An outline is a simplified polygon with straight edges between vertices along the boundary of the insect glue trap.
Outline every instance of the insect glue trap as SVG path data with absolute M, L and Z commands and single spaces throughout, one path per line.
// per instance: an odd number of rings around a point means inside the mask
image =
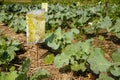
M 26 14 L 27 26 L 27 43 L 29 44 L 33 44 L 40 43 L 44 42 L 45 38 L 45 17 L 46 13 L 45 15 L 45 10 L 41 9 L 42 10 L 36 10 L 29 12 Z
M 45 41 L 45 20 L 47 9 L 48 4 L 46 3 L 42 3 L 42 7 L 41 5 L 42 9 L 38 10 L 34 10 L 30 12 L 29 11 L 26 15 L 26 19 L 27 25 L 26 28 L 27 26 L 26 34 L 27 32 L 27 44 L 36 44 L 41 43 Z M 38 48 L 38 44 L 37 47 L 37 66 L 39 66 L 38 60 L 39 60 Z

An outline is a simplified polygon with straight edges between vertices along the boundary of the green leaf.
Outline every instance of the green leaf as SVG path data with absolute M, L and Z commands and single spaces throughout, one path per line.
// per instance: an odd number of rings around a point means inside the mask
M 12 38 L 11 37 L 7 37 L 8 41 L 7 45 L 10 46 L 11 46 L 12 42 Z
M 0 48 L 4 49 L 6 46 L 5 39 L 1 38 L 0 41 Z
M 82 70 L 84 72 L 86 69 L 85 62 L 81 63 L 80 64 L 80 70 Z
M 80 70 L 80 65 L 77 63 L 71 65 L 71 70 L 76 71 Z
M 27 80 L 27 72 L 29 68 L 30 64 L 30 60 L 29 59 L 25 59 L 25 60 L 21 66 L 20 67 L 19 75 L 16 80 Z
M 120 49 L 118 49 L 114 52 L 113 52 L 111 56 L 114 62 L 120 62 Z
M 26 28 L 26 22 L 21 14 L 19 17 L 18 15 L 14 15 L 10 21 L 8 25 L 13 28 L 14 28 L 14 31 L 17 32 L 24 32 Z
M 79 33 L 79 30 L 75 29 L 71 29 L 71 31 L 63 32 L 62 31 L 60 27 L 55 31 L 55 32 L 51 34 L 47 34 L 46 39 L 45 41 L 48 46 L 55 50 L 59 49 L 60 48 L 64 48 L 68 43 L 69 45 L 74 38 L 74 35 Z
M 99 34 L 99 38 L 98 36 L 99 40 L 103 40 L 101 41 L 105 40 L 104 36 L 100 35 Z
M 117 77 L 119 77 L 120 75 L 120 67 L 116 67 L 114 66 L 110 71 L 112 74 L 113 75 Z
M 21 73 L 21 75 L 20 73 L 16 79 L 17 80 L 27 80 L 27 76 L 26 73 Z
M 112 23 L 110 17 L 108 16 L 104 17 L 106 18 L 102 18 L 102 22 L 101 20 L 99 27 L 98 25 L 99 28 L 107 29 L 108 33 L 109 32 L 111 31 L 111 27 Z
M 55 36 L 53 33 L 46 33 L 45 37 L 46 36 L 45 42 L 47 45 L 48 42 L 52 42 L 54 40 Z
M 60 44 L 59 43 L 57 44 L 53 41 L 51 44 L 49 41 L 47 45 L 53 49 L 56 50 L 59 48 Z
M 19 45 L 17 45 L 11 44 L 15 42 L 14 40 L 13 42 L 11 37 L 8 37 L 4 36 L 6 37 L 3 36 L 0 40 L 0 64 L 7 64 L 14 59 L 16 55 L 15 51 L 18 51 L 20 49 L 16 47 Z
M 0 57 L 3 56 L 3 55 L 5 51 L 6 50 L 0 49 Z
M 112 64 L 105 58 L 103 54 L 104 54 L 102 50 L 99 48 L 94 48 L 96 49 L 92 52 L 94 53 L 91 53 L 91 54 L 88 59 L 89 60 L 87 60 L 90 65 L 90 68 L 94 73 L 99 74 L 99 72 L 106 72 Z
M 49 35 L 49 34 L 45 37 L 47 37 L 45 41 L 48 46 L 55 50 L 57 50 L 60 46 L 60 39 L 62 38 L 61 29 L 62 28 L 59 28 L 55 31 L 56 32 Z
M 12 46 L 16 46 L 20 45 L 19 41 L 16 40 L 12 42 Z
M 18 48 L 14 46 L 9 46 L 7 49 L 8 54 L 10 50 L 10 52 L 13 52 L 15 51 L 18 50 Z
M 83 14 L 78 21 L 78 22 L 81 23 L 81 26 L 84 26 L 82 25 L 88 21 L 90 17 L 86 17 L 88 16 L 86 14 L 88 13 L 84 11 Z
M 74 36 L 72 32 L 67 32 L 65 33 L 64 34 L 66 44 L 67 43 L 71 43 L 71 42 L 74 38 Z
M 41 69 L 37 70 L 36 72 L 33 72 L 35 73 L 31 75 L 33 76 L 30 76 L 30 80 L 41 80 L 45 78 L 48 78 L 50 75 L 47 70 L 43 69 Z
M 8 69 L 11 71 L 15 71 L 15 66 L 12 66 Z
M 62 51 L 62 56 L 63 54 L 67 57 L 62 57 L 60 53 L 59 57 L 58 57 L 54 57 L 56 58 L 57 62 L 56 61 L 56 65 L 59 65 L 61 68 L 64 64 L 65 62 L 63 60 L 67 61 L 68 63 L 65 64 L 66 65 L 71 64 L 71 69 L 74 71 L 82 70 L 84 72 L 86 69 L 85 62 L 82 61 L 85 60 L 89 57 L 87 54 L 84 53 L 90 53 L 91 51 L 89 50 L 93 49 L 89 46 L 91 46 L 90 43 L 92 40 L 93 39 L 88 39 L 90 40 L 86 40 L 85 42 L 77 42 L 77 43 L 66 46 Z M 57 59 L 57 58 L 58 58 L 58 61 Z M 60 61 L 59 59 L 60 58 Z
M 72 30 L 63 34 L 65 39 L 66 44 L 67 43 L 71 43 L 71 42 L 74 38 L 75 33 L 76 34 L 79 34 L 79 30 L 77 29 L 70 29 Z
M 63 67 L 64 65 L 68 65 L 69 63 L 69 59 L 67 55 L 63 53 L 59 54 L 55 57 L 54 62 L 55 66 L 57 66 L 59 68 Z
M 115 33 L 120 32 L 120 27 L 119 29 L 120 23 L 120 18 L 118 18 L 117 20 L 116 18 L 116 23 L 115 24 L 112 28 L 112 31 L 113 29 Z
M 6 49 L 8 49 L 12 51 L 18 51 L 20 49 L 15 46 L 10 46 Z
M 79 30 L 75 28 L 70 30 L 72 31 L 70 32 L 77 34 L 79 34 Z
M 0 72 L 0 80 L 16 80 L 16 79 L 18 75 L 16 71 L 12 71 L 10 72 Z
M 116 35 L 116 37 L 120 38 L 120 32 L 117 32 Z
M 90 40 L 86 40 L 85 42 L 82 42 L 81 47 L 84 52 L 88 54 L 90 53 L 90 49 L 91 47 L 90 42 L 91 44 L 92 39 L 88 39 Z
M 82 70 L 84 72 L 86 69 L 85 63 L 84 62 L 79 64 L 77 63 L 71 65 L 71 70 L 76 71 Z
M 61 27 L 57 27 L 59 28 L 55 31 L 54 35 L 55 33 L 56 38 L 60 40 L 62 37 L 62 32 Z
M 117 76 L 117 77 L 120 76 L 120 66 L 119 68 L 120 62 L 120 49 L 119 48 L 114 52 L 113 53 L 111 56 L 113 60 L 114 64 L 115 63 L 113 67 L 110 71 L 112 75 Z
M 18 27 L 20 31 L 25 31 L 26 27 L 26 21 L 23 19 L 21 19 L 19 20 L 20 24 L 19 22 L 20 25 L 18 25 L 22 27 Z
M 29 59 L 25 59 L 25 60 L 21 66 L 21 72 L 26 73 L 28 71 L 30 64 L 30 60 Z
M 52 64 L 54 60 L 54 55 L 52 54 L 48 55 L 47 55 L 44 60 L 46 64 Z
M 95 80 L 115 80 L 113 78 L 108 76 L 109 75 L 101 74 L 98 76 L 100 77 Z
M 11 46 L 7 48 L 7 52 L 9 55 L 9 62 L 14 59 L 14 58 L 16 54 L 14 50 L 14 46 Z
M 68 56 L 68 58 L 72 56 L 76 56 L 76 57 L 80 58 L 81 54 L 80 55 L 81 51 L 81 46 L 80 48 L 81 42 L 77 42 L 77 43 L 66 46 L 65 49 L 62 50 L 62 52 Z

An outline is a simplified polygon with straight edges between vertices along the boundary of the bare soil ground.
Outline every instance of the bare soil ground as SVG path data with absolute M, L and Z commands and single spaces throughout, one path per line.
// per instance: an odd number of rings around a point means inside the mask
M 19 55 L 16 55 L 20 58 L 26 57 L 30 59 L 30 65 L 28 73 L 28 76 L 32 74 L 37 70 L 41 68 L 48 70 L 51 76 L 49 77 L 51 78 L 47 78 L 44 80 L 95 80 L 95 76 L 96 77 L 92 72 L 89 72 L 89 71 L 83 74 L 82 74 L 79 72 L 75 73 L 75 72 L 73 73 L 72 71 L 68 71 L 62 72 L 52 64 L 48 65 L 47 66 L 44 62 L 44 57 L 48 54 L 48 50 L 43 48 L 40 44 L 37 44 L 27 45 L 26 39 L 26 35 L 23 33 L 16 34 L 13 30 L 13 29 L 10 28 L 6 26 L 2 25 L 0 25 L 0 30 L 3 30 L 3 34 L 6 36 L 10 36 L 15 40 L 19 40 L 21 44 L 22 45 L 24 50 L 20 52 L 19 51 Z M 110 56 L 113 51 L 117 48 L 120 48 L 120 40 L 112 38 L 111 36 L 106 36 L 104 41 L 103 39 L 102 41 L 95 37 L 93 38 L 95 39 L 93 43 L 93 46 L 98 47 L 98 46 L 105 50 L 106 53 L 105 56 L 110 62 L 111 60 L 111 56 Z

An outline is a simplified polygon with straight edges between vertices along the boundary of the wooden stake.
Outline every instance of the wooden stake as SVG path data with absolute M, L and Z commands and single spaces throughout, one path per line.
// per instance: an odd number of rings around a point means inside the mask
M 39 61 L 38 63 L 39 59 L 38 48 L 38 43 L 37 45 L 37 67 L 39 67 Z

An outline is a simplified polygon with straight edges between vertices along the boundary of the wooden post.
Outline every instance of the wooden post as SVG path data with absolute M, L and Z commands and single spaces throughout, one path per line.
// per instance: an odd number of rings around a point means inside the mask
M 37 47 L 37 67 L 39 67 L 39 56 L 38 51 L 39 47 L 38 49 L 38 44 L 36 45 Z

